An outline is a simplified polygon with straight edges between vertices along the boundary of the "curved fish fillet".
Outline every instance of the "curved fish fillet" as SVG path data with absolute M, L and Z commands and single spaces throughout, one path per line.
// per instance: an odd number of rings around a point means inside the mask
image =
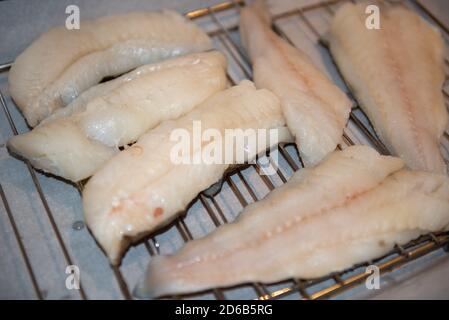
M 446 175 L 401 170 L 403 163 L 402 159 L 386 156 L 381 156 L 368 146 L 354 146 L 331 154 L 316 167 L 297 171 L 289 182 L 272 192 L 264 199 L 248 206 L 235 222 L 218 228 L 215 232 L 201 239 L 189 242 L 179 251 L 171 256 L 158 256 L 150 260 L 147 278 L 138 294 L 144 297 L 153 297 L 171 294 L 184 293 L 248 282 L 275 282 L 290 278 L 314 278 L 345 269 L 353 265 L 382 255 L 391 250 L 396 243 L 403 244 L 422 234 L 443 229 L 449 225 L 449 179 Z
M 124 146 L 135 141 L 149 129 L 166 120 L 178 118 L 200 104 L 210 96 L 226 87 L 226 59 L 220 52 L 207 52 L 170 59 L 160 63 L 142 66 L 130 73 L 108 82 L 96 86 L 88 90 L 65 108 L 59 110 L 31 131 L 11 138 L 7 144 L 10 151 L 30 160 L 35 167 L 73 181 L 82 180 L 90 176 L 108 159 L 117 152 L 119 146 Z
M 203 161 L 175 164 L 171 156 L 179 151 L 180 142 L 175 134 L 182 132 L 188 137 L 188 144 L 192 161 L 205 152 L 215 139 L 196 144 L 190 140 L 194 137 L 193 121 L 200 121 L 202 132 L 209 128 L 218 131 L 224 139 L 226 129 L 258 129 L 283 128 L 279 134 L 279 141 L 286 141 L 289 137 L 288 131 L 284 126 L 284 121 L 277 97 L 267 90 L 256 90 L 251 81 L 243 81 L 239 85 L 215 94 L 201 105 L 183 117 L 173 121 L 167 121 L 144 135 L 134 145 L 113 158 L 88 181 L 83 193 L 84 214 L 87 224 L 113 264 L 119 263 L 121 255 L 130 242 L 163 226 L 176 217 L 198 193 L 219 180 L 229 165 L 223 162 L 207 164 Z M 249 159 L 265 149 L 261 144 L 254 145 L 249 142 L 246 147 Z
M 308 56 L 279 37 L 271 30 L 269 14 L 262 1 L 257 1 L 252 5 L 241 10 L 240 29 L 243 42 L 249 54 L 253 64 L 254 80 L 257 87 L 270 89 L 280 98 L 283 112 L 290 130 L 295 137 L 300 154 L 306 166 L 311 166 L 316 164 L 330 152 L 334 151 L 336 147 L 341 141 L 342 134 L 350 113 L 351 103 L 344 93 L 335 85 L 319 70 L 315 67 Z
M 18 106 L 22 110 L 29 125 L 33 127 L 55 110 L 68 104 L 81 93 L 107 76 L 116 76 L 142 65 L 179 55 L 211 49 L 211 41 L 204 32 L 193 23 L 188 22 L 178 13 L 170 11 L 162 12 L 137 12 L 105 17 L 89 21 L 82 21 L 80 30 L 68 30 L 64 27 L 55 27 L 43 34 L 24 51 L 15 61 L 9 73 L 9 87 L 11 95 Z
M 414 13 L 400 6 L 390 7 L 381 7 L 380 16 L 380 29 L 367 29 L 365 25 L 365 4 L 346 4 L 337 11 L 330 28 L 330 45 L 331 51 L 343 75 L 353 89 L 363 108 L 372 122 L 378 135 L 390 151 L 404 159 L 409 168 L 442 173 L 446 173 L 446 166 L 439 150 L 439 143 L 448 121 L 448 116 L 445 106 L 441 89 L 444 81 L 443 56 L 444 45 L 439 32 Z

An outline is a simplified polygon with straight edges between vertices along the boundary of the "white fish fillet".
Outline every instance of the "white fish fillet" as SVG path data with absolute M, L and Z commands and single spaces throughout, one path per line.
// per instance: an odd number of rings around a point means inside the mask
M 215 129 L 224 137 L 225 129 L 280 129 L 279 140 L 286 141 L 290 137 L 284 121 L 277 97 L 267 90 L 256 90 L 251 81 L 244 81 L 238 85 L 216 94 L 182 118 L 164 123 L 142 136 L 133 146 L 114 157 L 88 181 L 83 193 L 84 214 L 87 224 L 95 237 L 106 253 L 113 264 L 119 263 L 121 255 L 130 242 L 163 226 L 176 217 L 200 191 L 205 189 L 220 179 L 230 164 L 207 164 L 202 161 L 198 164 L 173 164 L 171 156 L 180 142 L 171 136 L 175 130 L 184 129 L 192 138 L 193 132 L 193 121 L 200 121 L 202 130 Z M 191 152 L 192 158 L 201 154 L 212 142 L 203 142 L 202 146 L 191 143 Z M 247 148 L 249 159 L 265 149 L 259 151 L 260 144 L 255 146 L 248 142 Z
M 262 1 L 256 1 L 255 3 L 241 10 L 240 29 L 243 42 L 253 63 L 254 80 L 257 88 L 266 88 L 274 92 L 281 100 L 282 107 L 289 129 L 296 138 L 296 142 L 301 156 L 306 166 L 315 165 L 330 152 L 334 151 L 336 147 L 341 141 L 342 134 L 350 113 L 351 103 L 344 93 L 335 85 L 318 69 L 314 65 L 308 56 L 279 37 L 271 30 L 269 14 Z
M 135 141 L 143 134 L 163 121 L 178 118 L 200 104 L 210 96 L 226 87 L 226 59 L 220 52 L 209 52 L 188 55 L 167 60 L 159 63 L 142 66 L 130 73 L 108 82 L 96 86 L 88 90 L 65 108 L 59 110 L 31 131 L 11 138 L 7 145 L 12 152 L 30 160 L 35 167 L 73 181 L 80 181 L 90 176 L 108 159 L 117 152 L 119 146 L 124 146 Z
M 340 271 L 358 263 L 381 256 L 391 250 L 396 243 L 403 244 L 422 234 L 443 229 L 449 225 L 449 179 L 446 175 L 401 170 L 404 162 L 398 158 L 382 156 L 368 146 L 354 146 L 341 151 L 335 151 L 314 168 L 299 170 L 286 184 L 270 193 L 265 199 L 248 206 L 235 222 L 223 226 L 204 238 L 189 242 L 179 251 L 171 256 L 158 256 L 150 260 L 148 275 L 139 291 L 140 296 L 151 297 L 199 291 L 215 287 L 224 287 L 247 282 L 260 282 L 269 283 L 292 278 L 314 278 L 323 276 L 335 271 Z
M 82 21 L 80 30 L 69 30 L 62 26 L 53 28 L 43 34 L 24 51 L 15 61 L 9 73 L 9 87 L 11 95 L 18 106 L 22 111 L 30 126 L 34 126 L 57 109 L 67 105 L 81 93 L 107 76 L 116 76 L 143 65 L 171 57 L 193 52 L 205 51 L 211 48 L 211 42 L 207 35 L 193 23 L 187 21 L 178 13 L 170 11 L 161 12 L 134 12 L 120 15 L 104 17 L 89 21 Z
M 413 169 L 442 173 L 446 173 L 446 166 L 439 150 L 439 143 L 448 122 L 448 116 L 442 92 L 442 87 L 444 80 L 443 59 L 444 43 L 439 32 L 414 13 L 400 6 L 388 7 L 381 6 L 380 15 L 380 29 L 367 29 L 365 25 L 365 4 L 346 4 L 337 11 L 331 25 L 329 37 L 331 51 L 344 77 L 353 89 L 363 109 L 371 120 L 378 135 L 390 151 L 405 160 L 407 166 Z

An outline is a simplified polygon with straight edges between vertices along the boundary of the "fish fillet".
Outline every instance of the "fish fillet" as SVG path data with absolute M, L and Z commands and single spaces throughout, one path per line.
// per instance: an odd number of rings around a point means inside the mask
M 81 93 L 107 76 L 117 76 L 142 65 L 179 55 L 211 49 L 210 39 L 194 23 L 188 22 L 178 13 L 170 11 L 161 12 L 134 12 L 120 15 L 104 17 L 89 21 L 82 21 L 79 30 L 69 30 L 62 26 L 53 28 L 42 35 L 17 57 L 9 73 L 9 88 L 11 96 L 22 111 L 29 125 L 35 126 L 54 111 L 68 104 Z
M 341 271 L 355 264 L 383 255 L 392 249 L 396 243 L 403 244 L 422 234 L 443 229 L 449 225 L 449 179 L 446 175 L 402 170 L 403 161 L 398 158 L 380 155 L 368 146 L 354 146 L 331 154 L 315 168 L 299 170 L 286 184 L 275 190 L 264 199 L 248 206 L 234 222 L 223 226 L 204 238 L 188 242 L 180 251 L 170 256 L 158 256 L 151 259 L 147 277 L 137 294 L 143 297 L 151 297 L 199 291 L 215 287 L 224 287 L 249 282 L 259 282 L 270 283 L 292 278 L 314 278 L 323 276 L 335 271 Z
M 362 107 L 372 122 L 379 137 L 392 153 L 403 158 L 409 168 L 446 174 L 446 166 L 439 149 L 439 144 L 448 121 L 448 116 L 443 99 L 442 86 L 445 78 L 443 68 L 444 44 L 439 32 L 414 13 L 400 6 L 380 6 L 380 29 L 367 29 L 365 25 L 365 4 L 354 5 L 347 3 L 338 10 L 331 24 L 329 38 L 331 52 L 344 77 L 353 89 Z
M 200 104 L 210 96 L 226 87 L 226 58 L 218 52 L 192 54 L 167 60 L 159 63 L 142 66 L 130 73 L 108 82 L 92 87 L 66 107 L 59 110 L 29 132 L 11 138 L 7 144 L 10 151 L 30 160 L 35 167 L 73 181 L 80 181 L 90 176 L 107 160 L 117 153 L 119 146 L 124 146 L 135 141 L 143 134 L 163 121 L 178 118 Z
M 223 138 L 226 129 L 279 129 L 279 142 L 288 140 L 289 136 L 280 107 L 278 98 L 267 90 L 256 90 L 251 81 L 243 81 L 238 85 L 216 94 L 182 118 L 165 122 L 145 134 L 131 147 L 120 153 L 105 164 L 88 182 L 83 193 L 84 214 L 87 224 L 113 264 L 119 263 L 121 255 L 131 241 L 138 239 L 171 221 L 182 211 L 197 194 L 219 180 L 230 164 L 221 162 L 208 164 L 204 162 L 175 164 L 171 157 L 181 142 L 171 135 L 177 130 L 184 130 L 190 139 L 193 135 L 193 121 L 200 121 L 203 134 L 208 129 L 218 130 Z M 216 139 L 210 139 L 197 145 L 193 141 L 190 145 L 192 160 L 206 151 Z M 253 145 L 248 141 L 246 148 L 249 159 L 267 148 L 260 149 L 262 144 Z
M 257 88 L 266 88 L 274 92 L 280 99 L 283 112 L 290 130 L 295 137 L 298 148 L 303 161 L 306 166 L 311 166 L 316 164 L 330 152 L 334 151 L 336 147 L 341 141 L 342 134 L 350 113 L 351 103 L 344 93 L 335 85 L 319 70 L 315 67 L 308 56 L 279 37 L 271 30 L 269 14 L 262 1 L 256 1 L 255 3 L 241 10 L 240 27 L 241 35 L 244 45 L 248 52 L 253 65 L 254 80 Z

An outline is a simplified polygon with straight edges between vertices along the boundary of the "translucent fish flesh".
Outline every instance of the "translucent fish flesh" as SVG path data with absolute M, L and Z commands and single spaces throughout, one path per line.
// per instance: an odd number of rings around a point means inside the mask
M 368 16 L 365 12 L 366 4 L 361 3 L 356 5 L 347 3 L 338 10 L 331 24 L 329 35 L 330 48 L 333 56 L 346 80 L 352 88 L 359 102 L 373 124 L 377 134 L 390 151 L 405 160 L 407 166 L 413 169 L 442 173 L 446 173 L 446 165 L 439 150 L 440 141 L 448 121 L 448 115 L 444 102 L 442 87 L 445 78 L 443 68 L 444 60 L 444 43 L 439 32 L 416 14 L 401 6 L 380 6 L 380 29 L 368 29 L 365 23 Z
M 207 35 L 193 23 L 187 21 L 178 13 L 170 11 L 161 12 L 137 12 L 105 17 L 89 21 L 81 21 L 80 30 L 68 30 L 63 26 L 53 28 L 43 34 L 18 56 L 9 73 L 9 87 L 11 95 L 18 106 L 22 111 L 29 125 L 34 126 L 58 109 L 70 103 L 81 93 L 106 77 L 120 75 L 139 66 L 171 57 L 211 49 L 211 42 Z
M 7 144 L 10 151 L 30 160 L 35 167 L 73 181 L 80 181 L 90 176 L 107 160 L 118 151 L 118 147 L 134 142 L 143 134 L 163 121 L 178 118 L 200 104 L 210 96 L 226 87 L 226 58 L 218 52 L 192 54 L 167 60 L 159 63 L 142 66 L 131 72 L 111 81 L 93 87 L 85 92 L 65 108 L 60 109 L 29 132 L 10 138 Z

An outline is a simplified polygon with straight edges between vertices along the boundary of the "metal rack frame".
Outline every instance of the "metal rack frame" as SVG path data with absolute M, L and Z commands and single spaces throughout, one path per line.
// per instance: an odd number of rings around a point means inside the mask
M 258 283 L 248 284 L 255 292 L 260 299 L 280 298 L 290 294 L 297 293 L 301 299 L 315 299 L 331 297 L 364 281 L 370 275 L 361 270 L 365 265 L 376 264 L 383 274 L 405 265 L 409 262 L 432 252 L 442 247 L 449 251 L 449 232 L 428 234 L 403 246 L 398 246 L 391 252 L 377 260 L 364 263 L 343 272 L 335 273 L 319 279 L 308 280 L 300 279 L 292 279 L 294 284 L 272 292 L 265 285 Z M 245 76 L 251 80 L 251 63 L 237 42 L 231 37 L 230 32 L 237 30 L 238 26 L 225 27 L 219 18 L 218 13 L 229 10 L 239 11 L 244 4 L 243 0 L 234 0 L 188 12 L 184 15 L 193 20 L 204 17 L 210 17 L 217 29 L 207 33 L 212 37 L 216 38 L 227 51 Z M 223 211 L 216 199 L 216 195 L 220 190 L 220 183 L 227 183 L 243 208 L 249 204 L 243 193 L 247 192 L 253 201 L 260 200 L 241 172 L 249 166 L 253 166 L 258 173 L 263 170 L 258 163 L 253 165 L 240 166 L 225 174 L 221 182 L 210 189 L 200 193 L 197 197 L 216 228 L 228 221 Z M 281 13 L 273 17 L 273 29 L 282 37 L 293 44 L 287 34 L 278 26 L 278 22 L 289 17 L 298 16 L 310 30 L 319 38 L 319 33 L 311 21 L 307 18 L 306 13 L 313 10 L 326 10 L 329 14 L 333 14 L 332 5 L 349 0 L 326 1 Z M 29 161 L 25 160 L 28 171 L 42 203 L 63 256 L 67 265 L 72 264 L 72 259 L 69 251 L 64 241 L 34 169 Z M 0 196 L 5 208 L 34 289 L 38 299 L 44 299 L 24 245 L 16 222 L 1 183 L 0 185 Z M 350 121 L 375 149 L 384 154 L 388 154 L 388 150 L 366 125 L 355 111 L 351 111 Z M 280 144 L 278 147 L 279 155 L 289 166 L 294 171 L 300 170 L 303 166 L 301 159 L 298 155 L 296 147 L 290 148 L 288 144 Z M 119 267 L 112 267 L 116 280 L 125 299 L 133 299 L 130 291 Z M 182 215 L 172 223 L 186 242 L 194 239 Z M 408 0 L 407 4 L 417 7 L 421 10 L 441 28 L 448 37 L 449 29 L 416 0 Z M 0 103 L 14 135 L 19 134 L 3 95 L 0 91 Z M 154 237 L 147 237 L 142 242 L 151 257 L 159 253 L 159 245 Z M 347 127 L 343 136 L 345 145 L 352 145 L 358 143 L 352 137 Z M 273 190 L 276 186 L 269 176 L 258 174 L 269 190 Z M 217 288 L 209 291 L 218 299 L 225 299 L 226 288 Z M 333 283 L 320 290 L 312 292 L 310 288 L 331 279 Z M 0 67 L 0 72 L 7 72 L 13 63 L 2 63 Z M 276 175 L 284 184 L 287 180 L 287 176 L 279 169 Z M 232 177 L 236 177 L 244 185 L 243 190 L 235 183 Z M 86 293 L 81 286 L 80 296 L 83 300 L 88 298 Z M 347 93 L 358 106 L 355 98 L 347 86 Z M 84 184 L 80 183 L 75 185 L 81 193 Z M 236 83 L 228 73 L 228 78 L 231 84 Z M 175 296 L 180 299 L 185 296 Z M 449 138 L 446 132 L 445 139 Z M 319 43 L 324 48 L 325 44 Z M 448 95 L 444 96 L 449 99 Z

